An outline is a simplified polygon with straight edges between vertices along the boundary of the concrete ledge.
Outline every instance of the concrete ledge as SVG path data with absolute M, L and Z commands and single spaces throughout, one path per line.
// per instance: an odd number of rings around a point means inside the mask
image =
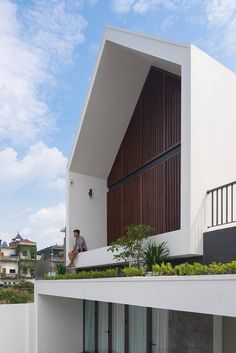
M 236 317 L 236 306 L 235 302 L 236 284 L 236 275 L 207 275 L 205 276 L 175 276 L 116 278 L 98 279 L 76 280 L 60 280 L 36 281 L 35 290 L 37 295 L 45 295 L 69 298 L 84 299 L 108 302 L 120 303 L 166 309 L 209 314 Z

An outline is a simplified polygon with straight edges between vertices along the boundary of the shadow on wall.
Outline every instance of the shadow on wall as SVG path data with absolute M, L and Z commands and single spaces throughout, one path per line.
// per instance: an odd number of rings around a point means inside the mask
M 206 230 L 208 225 L 207 222 L 209 218 L 208 216 L 209 212 L 209 200 L 206 194 L 203 200 L 202 201 L 196 216 L 194 220 L 191 228 L 192 244 L 192 249 L 196 249 L 197 253 L 202 254 L 203 250 L 203 234 Z

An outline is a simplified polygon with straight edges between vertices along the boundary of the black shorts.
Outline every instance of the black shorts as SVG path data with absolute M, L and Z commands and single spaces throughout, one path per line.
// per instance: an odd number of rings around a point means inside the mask
M 88 250 L 86 249 L 84 247 L 82 252 L 86 252 Z M 81 251 L 81 249 L 78 249 L 79 254 Z

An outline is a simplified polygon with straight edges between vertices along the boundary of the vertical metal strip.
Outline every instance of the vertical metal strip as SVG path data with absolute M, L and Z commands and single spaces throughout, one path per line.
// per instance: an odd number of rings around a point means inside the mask
M 112 334 L 113 330 L 112 323 L 112 308 L 113 304 L 112 303 L 108 303 L 108 353 L 112 353 Z
M 226 188 L 226 223 L 228 223 L 228 185 Z
M 95 301 L 95 353 L 98 353 L 98 322 L 99 308 L 98 303 L 99 302 Z
M 151 353 L 152 351 L 152 339 L 153 341 L 152 332 L 152 308 L 148 308 L 146 309 L 147 311 L 147 353 Z
M 83 300 L 83 352 L 85 352 L 85 309 L 86 311 L 85 306 L 85 300 Z
M 224 189 L 222 186 L 221 191 L 221 225 L 224 223 L 223 218 L 223 193 L 224 195 L 223 191 Z
M 127 305 L 125 305 L 125 353 L 129 353 L 129 306 Z
M 233 183 L 231 186 L 231 222 L 233 222 Z

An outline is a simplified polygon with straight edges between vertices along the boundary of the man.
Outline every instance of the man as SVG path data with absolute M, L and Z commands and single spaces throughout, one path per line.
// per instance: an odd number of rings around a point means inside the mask
M 68 265 L 68 267 L 72 267 L 76 266 L 74 264 L 75 259 L 79 252 L 82 252 L 87 251 L 87 246 L 84 237 L 80 235 L 80 231 L 79 229 L 75 229 L 73 232 L 75 239 L 75 244 L 72 250 L 68 254 L 70 261 L 70 262 Z

